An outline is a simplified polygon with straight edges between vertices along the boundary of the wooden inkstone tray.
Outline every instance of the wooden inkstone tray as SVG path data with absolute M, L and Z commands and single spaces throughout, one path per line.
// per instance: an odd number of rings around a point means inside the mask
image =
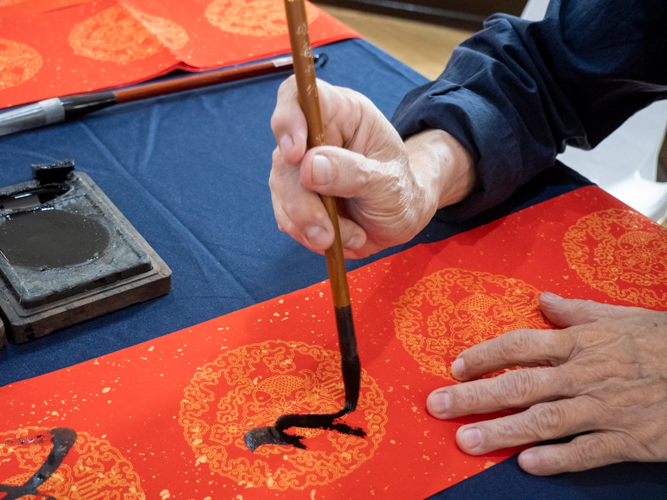
M 71 171 L 59 182 L 35 180 L 0 189 L 0 313 L 11 338 L 20 343 L 70 325 L 143 301 L 167 294 L 171 286 L 171 270 L 98 187 L 86 173 Z M 0 332 L 0 347 L 4 340 L 4 334 Z

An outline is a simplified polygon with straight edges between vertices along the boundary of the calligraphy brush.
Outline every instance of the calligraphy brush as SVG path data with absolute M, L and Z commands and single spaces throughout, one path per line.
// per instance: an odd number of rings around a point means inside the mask
M 22 106 L 0 114 L 0 136 L 53 124 L 79 117 L 94 111 L 114 105 L 213 85 L 263 75 L 289 70 L 292 68 L 292 57 L 288 56 L 251 64 L 156 82 L 120 89 L 87 93 L 63 97 L 57 97 Z M 323 54 L 314 56 L 317 61 L 322 60 L 322 65 L 326 64 L 327 56 Z
M 253 451 L 263 444 L 290 445 L 300 448 L 305 448 L 301 436 L 287 434 L 284 431 L 290 428 L 319 428 L 362 437 L 366 435 L 362 429 L 354 428 L 335 420 L 355 410 L 359 398 L 361 367 L 357 351 L 348 284 L 337 213 L 335 197 L 320 195 L 334 228 L 335 237 L 333 245 L 325 252 L 327 266 L 333 297 L 337 329 L 340 347 L 345 395 L 344 407 L 338 412 L 334 414 L 285 415 L 278 418 L 274 426 L 253 429 L 245 434 L 244 439 L 247 447 Z M 286 11 L 299 100 L 300 105 L 306 117 L 308 128 L 308 149 L 325 144 L 324 135 L 315 75 L 315 69 L 308 32 L 308 25 L 303 0 L 284 0 Z

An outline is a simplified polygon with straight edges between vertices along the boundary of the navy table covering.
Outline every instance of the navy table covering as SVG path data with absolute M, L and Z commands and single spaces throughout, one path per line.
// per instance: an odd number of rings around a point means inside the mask
M 78 170 L 86 171 L 172 269 L 172 292 L 167 296 L 118 311 L 54 333 L 26 344 L 10 344 L 0 355 L 0 386 L 53 371 L 167 334 L 313 284 L 328 278 L 323 257 L 309 252 L 277 229 L 271 206 L 268 180 L 275 141 L 269 126 L 278 87 L 286 75 L 273 75 L 109 108 L 76 122 L 0 138 L 0 187 L 30 179 L 30 165 L 74 157 Z M 540 478 L 521 472 L 514 457 L 440 493 L 432 498 L 667 498 L 667 464 L 619 464 L 585 472 Z M 335 85 L 350 87 L 367 95 L 389 118 L 405 93 L 427 80 L 363 40 L 347 40 L 315 50 L 329 55 L 329 62 L 317 76 Z M 347 262 L 349 271 L 418 243 L 440 240 L 590 183 L 559 163 L 536 178 L 500 206 L 464 223 L 444 223 L 435 219 L 412 242 L 363 260 Z

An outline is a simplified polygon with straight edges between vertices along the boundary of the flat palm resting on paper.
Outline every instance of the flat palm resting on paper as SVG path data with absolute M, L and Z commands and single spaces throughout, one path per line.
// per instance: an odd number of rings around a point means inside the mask
M 424 404 L 431 390 L 460 388 L 450 370 L 458 355 L 476 344 L 514 330 L 554 337 L 554 325 L 542 314 L 538 300 L 543 289 L 568 297 L 584 295 L 599 302 L 660 308 L 667 305 L 664 273 L 645 272 L 650 263 L 667 257 L 667 232 L 595 187 L 585 187 L 438 243 L 415 247 L 348 273 L 363 366 L 357 410 L 341 418 L 342 423 L 366 430 L 367 438 L 316 429 L 297 429 L 295 433 L 307 437 L 307 449 L 266 444 L 251 454 L 242 438 L 252 428 L 274 425 L 279 416 L 292 413 L 336 413 L 344 404 L 345 394 L 329 284 L 324 282 L 172 334 L 65 369 L 0 388 L 0 401 L 6 402 L 0 415 L 0 484 L 20 486 L 38 471 L 52 450 L 53 428 L 70 428 L 79 437 L 59 467 L 37 490 L 55 498 L 75 498 L 73 487 L 103 494 L 114 490 L 138 499 L 168 491 L 172 498 L 188 497 L 195 489 L 202 498 L 292 498 L 300 490 L 306 498 L 324 489 L 342 498 L 424 498 L 477 473 L 520 451 L 517 447 L 466 455 L 455 443 L 461 428 L 490 426 L 495 418 L 513 418 L 530 412 L 512 414 L 511 410 L 440 420 L 430 415 Z M 525 370 L 519 370 L 481 381 L 492 382 Z M 641 275 L 647 282 L 640 291 L 635 282 Z

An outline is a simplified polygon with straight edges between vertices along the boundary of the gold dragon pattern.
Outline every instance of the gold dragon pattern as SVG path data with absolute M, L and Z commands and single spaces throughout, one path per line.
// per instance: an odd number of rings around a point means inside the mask
M 493 274 L 453 268 L 445 268 L 421 279 L 413 286 L 407 289 L 395 305 L 393 313 L 396 334 L 406 350 L 426 371 L 449 380 L 454 380 L 450 372 L 451 363 L 459 353 L 473 345 L 511 330 L 522 328 L 535 329 L 550 328 L 550 324 L 538 308 L 539 290 L 521 280 Z
M 212 471 L 248 487 L 266 487 L 273 490 L 302 489 L 308 486 L 325 485 L 352 472 L 373 456 L 385 433 L 387 402 L 375 381 L 362 368 L 360 398 L 355 414 L 363 417 L 362 426 L 367 433 L 366 438 L 315 429 L 295 429 L 296 433 L 310 439 L 307 450 L 272 445 L 261 446 L 253 454 L 247 449 L 243 439 L 245 433 L 253 428 L 273 425 L 280 415 L 292 413 L 334 413 L 342 408 L 345 397 L 340 353 L 301 342 L 266 341 L 237 348 L 222 355 L 196 372 L 184 394 L 178 421 L 183 426 L 185 438 L 195 453 L 197 463 L 207 463 Z
M 665 308 L 667 302 L 667 229 L 634 211 L 619 209 L 609 209 L 592 213 L 580 219 L 566 231 L 563 242 L 565 257 L 569 265 L 585 283 L 615 299 L 623 300 L 638 306 Z

